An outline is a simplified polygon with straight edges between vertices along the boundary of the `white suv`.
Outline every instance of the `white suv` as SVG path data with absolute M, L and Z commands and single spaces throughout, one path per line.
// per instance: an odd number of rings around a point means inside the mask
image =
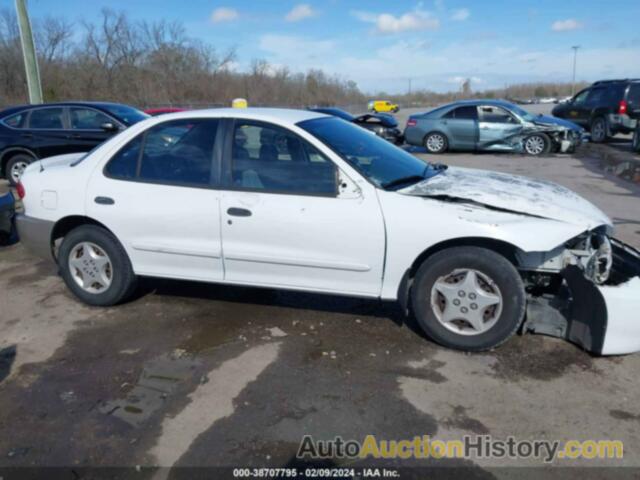
M 125 300 L 135 287 L 137 276 L 164 277 L 218 283 L 271 287 L 399 301 L 407 311 L 411 309 L 427 335 L 446 346 L 474 351 L 496 347 L 519 329 L 561 336 L 601 354 L 632 352 L 640 348 L 640 280 L 639 253 L 610 238 L 612 223 L 600 210 L 572 192 L 557 185 L 499 173 L 431 165 L 343 120 L 309 111 L 265 109 L 222 109 L 169 114 L 140 122 L 85 155 L 67 155 L 36 162 L 27 168 L 19 188 L 26 212 L 16 220 L 23 243 L 58 263 L 63 278 L 74 294 L 87 304 L 109 306 Z

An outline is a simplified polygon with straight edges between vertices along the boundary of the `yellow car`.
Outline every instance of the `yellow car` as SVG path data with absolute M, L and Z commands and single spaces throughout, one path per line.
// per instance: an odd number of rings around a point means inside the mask
M 368 105 L 368 110 L 372 112 L 379 113 L 397 113 L 399 110 L 399 105 L 383 100 L 371 100 Z

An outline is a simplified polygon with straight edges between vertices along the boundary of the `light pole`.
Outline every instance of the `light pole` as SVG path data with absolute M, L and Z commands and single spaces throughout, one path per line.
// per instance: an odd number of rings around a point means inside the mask
M 572 98 L 575 93 L 576 72 L 577 55 L 578 49 L 581 47 L 578 45 L 570 47 L 574 50 L 573 67 L 572 87 L 571 92 Z
M 27 83 L 30 103 L 35 104 L 40 104 L 43 102 L 41 85 L 37 59 L 34 42 L 33 34 L 27 11 L 26 0 L 15 0 L 15 4 L 17 15 L 23 53 Z

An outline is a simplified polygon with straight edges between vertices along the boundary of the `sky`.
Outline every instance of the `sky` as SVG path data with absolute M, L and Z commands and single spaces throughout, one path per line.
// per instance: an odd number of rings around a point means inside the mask
M 365 92 L 404 93 L 410 88 L 448 91 L 458 89 L 465 78 L 472 78 L 472 89 L 483 90 L 515 83 L 545 81 L 572 81 L 573 45 L 578 45 L 577 79 L 587 81 L 609 78 L 640 77 L 640 0 L 447 0 L 414 1 L 404 0 L 235 0 L 28 0 L 32 20 L 48 15 L 63 16 L 71 20 L 95 20 L 103 7 L 126 12 L 134 19 L 151 21 L 164 19 L 183 23 L 189 36 L 209 43 L 222 52 L 234 47 L 237 53 L 235 69 L 246 70 L 254 59 L 264 59 L 276 66 L 287 66 L 293 73 L 315 68 L 354 82 Z M 13 5 L 13 0 L 0 0 L 0 4 Z

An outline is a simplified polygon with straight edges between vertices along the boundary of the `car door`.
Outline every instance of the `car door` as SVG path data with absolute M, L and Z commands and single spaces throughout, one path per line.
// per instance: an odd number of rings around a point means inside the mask
M 120 128 L 124 128 L 119 122 L 110 116 L 96 109 L 87 107 L 77 107 L 71 106 L 69 110 L 70 135 L 73 142 L 87 151 L 93 148 L 106 140 L 118 132 Z M 114 127 L 112 129 L 104 128 L 105 124 L 110 124 Z
M 442 120 L 443 128 L 448 136 L 451 147 L 460 150 L 471 150 L 475 149 L 478 139 L 478 118 L 477 107 L 475 106 L 463 106 L 456 108 L 445 115 Z
M 331 154 L 291 131 L 269 123 L 236 120 L 231 128 L 224 151 L 224 189 L 221 200 L 222 230 L 225 276 L 227 282 L 377 297 L 380 292 L 384 259 L 385 237 L 383 219 L 374 189 L 365 191 L 352 187 L 356 185 L 330 161 Z
M 510 142 L 510 138 L 522 131 L 523 127 L 519 120 L 505 109 L 501 107 L 492 105 L 482 105 L 478 107 L 479 113 L 479 132 L 478 149 L 485 150 L 512 150 L 513 146 Z
M 45 158 L 57 155 L 89 150 L 78 146 L 71 140 L 66 115 L 66 108 L 61 106 L 45 107 L 35 108 L 30 111 L 27 121 L 27 127 L 20 132 L 20 135 L 27 145 L 35 151 L 39 158 Z
M 589 127 L 590 117 L 587 105 L 587 99 L 590 95 L 591 89 L 586 89 L 576 95 L 567 106 L 565 118 L 566 118 L 584 127 Z
M 223 270 L 221 252 L 219 192 L 216 188 L 219 168 L 213 166 L 220 159 L 219 120 L 195 118 L 163 122 L 132 139 L 108 160 L 92 177 L 87 188 L 86 207 L 88 216 L 101 222 L 115 234 L 129 255 L 135 272 L 140 275 L 210 281 L 223 280 Z

